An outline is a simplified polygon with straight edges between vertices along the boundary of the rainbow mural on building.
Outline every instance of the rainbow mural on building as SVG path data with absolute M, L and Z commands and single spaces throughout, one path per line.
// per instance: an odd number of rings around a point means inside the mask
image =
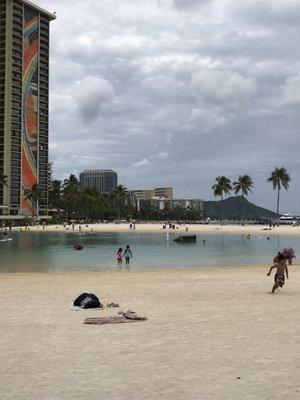
M 37 183 L 38 169 L 38 148 L 38 142 L 39 120 L 38 114 L 39 110 L 38 99 L 38 86 L 39 82 L 38 77 L 39 40 L 39 15 L 32 9 L 24 7 L 24 11 L 23 50 L 23 110 L 22 133 L 22 212 L 26 215 L 33 214 L 36 207 L 36 205 L 24 196 L 25 191 L 31 189 L 33 185 Z

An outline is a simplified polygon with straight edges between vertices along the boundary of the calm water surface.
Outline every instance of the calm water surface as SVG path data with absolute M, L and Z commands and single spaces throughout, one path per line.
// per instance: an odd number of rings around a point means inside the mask
M 99 233 L 95 234 L 63 233 L 24 232 L 11 234 L 13 240 L 9 242 L 0 242 L 0 273 L 15 272 L 24 272 L 67 271 L 91 269 L 118 269 L 115 256 L 117 248 L 130 244 L 134 257 L 131 261 L 130 268 L 135 269 L 146 269 L 179 268 L 260 264 L 269 265 L 274 255 L 287 244 L 293 247 L 296 253 L 300 254 L 300 237 L 294 236 L 283 236 L 271 235 L 269 240 L 264 236 L 253 236 L 249 240 L 243 235 L 217 234 L 197 235 L 197 243 L 184 245 L 173 242 L 176 235 L 164 233 L 160 234 L 151 234 L 134 232 L 128 233 Z M 73 251 L 73 244 L 79 242 L 84 245 L 83 251 Z M 206 239 L 206 244 L 201 243 Z

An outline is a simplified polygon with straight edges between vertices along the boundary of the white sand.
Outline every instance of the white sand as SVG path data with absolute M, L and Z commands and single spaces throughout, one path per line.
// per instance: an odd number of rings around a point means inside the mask
M 282 225 L 269 230 L 269 227 L 260 225 L 248 225 L 244 226 L 238 225 L 226 225 L 222 226 L 214 224 L 204 225 L 194 224 L 192 225 L 175 225 L 179 228 L 171 231 L 180 234 L 193 233 L 214 234 L 219 233 L 246 234 L 244 235 L 253 234 L 259 234 L 268 236 L 271 235 L 300 235 L 300 226 Z M 162 223 L 148 223 L 136 224 L 136 230 L 129 229 L 129 223 L 123 223 L 119 224 L 113 223 L 108 223 L 106 224 L 89 224 L 87 227 L 85 224 L 81 224 L 81 228 L 83 232 L 89 232 L 92 230 L 96 232 L 132 232 L 155 233 L 169 232 L 162 228 Z M 61 225 L 50 225 L 43 228 L 42 226 L 30 227 L 30 231 L 53 232 L 62 232 L 60 231 L 72 232 L 72 228 L 68 226 L 67 230 Z M 75 231 L 79 232 L 79 226 L 78 223 L 75 227 Z M 19 231 L 20 227 L 15 227 L 12 231 Z M 24 227 L 21 228 L 24 232 Z M 188 227 L 188 233 L 186 230 Z
M 300 266 L 292 266 L 290 270 L 290 281 L 275 295 L 268 295 L 273 280 L 266 276 L 266 267 L 251 268 L 162 271 L 82 272 L 77 273 L 17 274 L 0 275 L 1 286 L 0 299 L 0 349 L 0 400 L 193 400 L 298 400 L 300 396 L 300 353 L 299 349 L 300 309 Z M 112 315 L 117 312 L 113 309 L 70 311 L 69 302 L 83 290 L 97 293 L 104 302 L 117 301 L 124 310 L 130 308 L 148 317 L 149 321 L 130 324 L 96 326 L 82 325 L 86 316 Z

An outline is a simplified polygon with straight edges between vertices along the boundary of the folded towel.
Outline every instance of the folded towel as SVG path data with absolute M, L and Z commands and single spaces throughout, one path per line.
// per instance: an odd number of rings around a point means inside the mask
M 125 312 L 119 312 L 118 315 L 105 317 L 89 318 L 84 319 L 84 324 L 90 324 L 97 325 L 110 324 L 127 323 L 143 321 L 146 321 L 147 319 L 146 317 L 142 317 L 138 316 L 135 312 L 129 310 Z

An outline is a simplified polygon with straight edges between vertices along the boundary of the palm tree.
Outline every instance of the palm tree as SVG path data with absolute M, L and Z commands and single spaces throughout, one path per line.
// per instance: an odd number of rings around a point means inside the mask
M 58 180 L 53 180 L 49 189 L 49 205 L 50 207 L 58 209 L 61 208 L 61 182 Z
M 31 205 L 32 211 L 32 217 L 34 217 L 35 209 L 37 210 L 37 216 L 38 214 L 38 202 L 42 195 L 42 192 L 37 183 L 34 183 L 31 189 L 25 189 L 24 193 L 24 197 L 30 201 L 32 206 Z
M 221 219 L 221 225 L 223 225 L 223 218 L 224 210 L 223 212 L 224 207 L 223 202 L 223 196 L 229 194 L 232 189 L 231 183 L 230 179 L 224 176 L 220 176 L 216 177 L 216 182 L 212 187 L 213 193 L 215 197 L 220 196 L 221 198 L 221 208 L 222 212 Z
M 63 200 L 64 200 L 66 204 L 67 214 L 67 220 L 69 217 L 69 211 L 72 210 L 75 218 L 76 220 L 76 216 L 77 204 L 80 200 L 80 184 L 78 180 L 75 175 L 71 174 L 69 178 L 70 179 L 65 179 L 62 186 L 62 190 Z
M 95 218 L 101 213 L 100 207 L 101 205 L 101 195 L 99 191 L 95 188 L 85 188 L 84 190 L 83 188 L 81 195 L 80 210 L 84 215 L 86 219 Z
M 272 183 L 273 187 L 273 191 L 277 189 L 277 223 L 279 219 L 279 209 L 280 193 L 281 187 L 282 187 L 287 190 L 288 190 L 289 186 L 289 183 L 291 179 L 286 169 L 287 168 L 282 167 L 280 168 L 276 167 L 272 172 L 270 177 L 267 180 L 267 182 Z
M 250 176 L 248 175 L 239 175 L 238 180 L 239 181 L 233 182 L 233 188 L 235 192 L 235 194 L 239 194 L 241 191 L 242 197 L 242 225 L 244 225 L 244 212 L 245 196 L 248 196 L 249 192 L 252 193 L 253 182 Z
M 118 216 L 119 221 L 120 219 L 120 203 L 125 201 L 124 200 L 127 198 L 127 188 L 123 185 L 118 185 L 115 189 L 113 193 L 113 194 L 117 200 Z

